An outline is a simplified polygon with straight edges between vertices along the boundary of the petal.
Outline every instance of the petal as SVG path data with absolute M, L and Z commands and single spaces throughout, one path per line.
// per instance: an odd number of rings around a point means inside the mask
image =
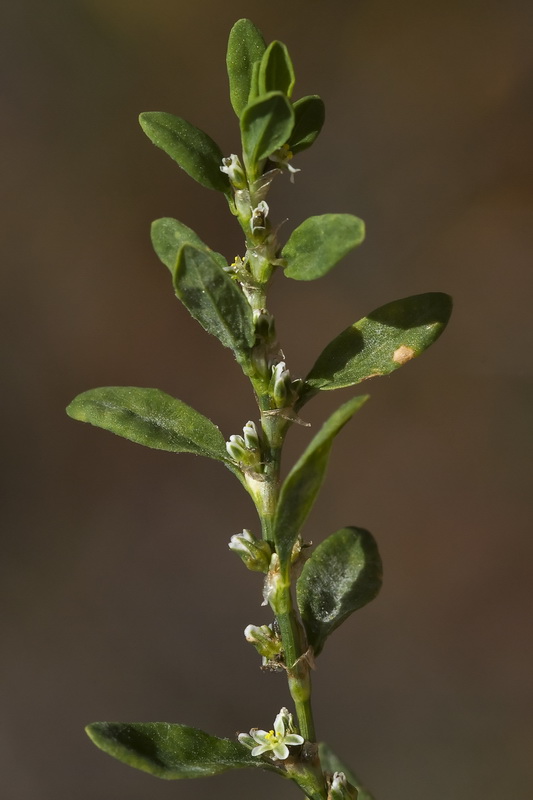
M 274 724 L 274 731 L 278 737 L 283 737 L 285 734 L 285 729 L 283 709 L 276 717 Z
M 299 745 L 303 744 L 304 740 L 302 736 L 298 734 L 287 734 L 284 738 L 284 743 L 288 745 Z
M 260 744 L 264 744 L 267 739 L 267 732 L 263 730 L 259 729 L 253 729 L 250 733 L 254 740 Z
M 256 747 L 251 751 L 251 755 L 254 756 L 258 756 L 270 750 L 272 748 L 267 744 L 263 744 L 263 745 Z
M 273 749 L 273 753 L 276 758 L 280 760 L 285 760 L 289 755 L 289 751 L 285 744 L 279 742 Z

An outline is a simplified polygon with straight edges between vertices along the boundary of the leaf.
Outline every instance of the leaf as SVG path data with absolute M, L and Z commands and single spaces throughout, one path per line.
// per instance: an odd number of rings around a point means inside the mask
M 184 244 L 190 244 L 207 252 L 215 259 L 221 268 L 227 266 L 226 259 L 222 255 L 211 250 L 199 237 L 194 231 L 179 221 L 172 218 L 161 218 L 153 222 L 151 228 L 151 239 L 154 250 L 162 262 L 172 273 L 175 269 L 179 251 Z
M 384 305 L 345 330 L 328 345 L 319 357 L 307 377 L 301 404 L 318 390 L 331 390 L 354 385 L 369 378 L 388 374 L 422 353 L 441 335 L 449 319 L 452 308 L 452 298 L 442 293 L 428 293 L 409 297 Z
M 330 451 L 335 437 L 341 429 L 366 401 L 369 396 L 359 396 L 344 404 L 332 414 L 312 440 L 285 480 L 281 489 L 276 518 L 274 524 L 274 538 L 281 563 L 286 563 L 290 557 L 292 549 L 302 526 L 313 505 L 323 480 L 327 466 Z
M 248 104 L 250 104 L 259 97 L 259 73 L 261 61 L 258 61 L 253 64 L 250 88 L 250 92 L 248 100 Z
M 129 387 L 104 387 L 90 390 L 78 395 L 67 408 L 67 414 L 74 419 L 92 424 L 147 447 L 172 452 L 188 452 L 228 462 L 224 439 L 219 429 L 207 418 L 181 401 L 157 389 Z
M 321 98 L 318 95 L 304 96 L 293 104 L 293 108 L 295 115 L 295 124 L 288 142 L 290 150 L 295 154 L 308 148 L 312 145 L 318 136 L 324 123 L 325 117 L 325 107 Z
M 213 255 L 200 248 L 186 244 L 180 249 L 174 276 L 174 284 L 176 293 L 194 318 L 199 321 L 206 331 L 217 337 L 223 345 L 232 349 L 240 360 L 246 357 L 255 340 L 255 333 L 251 307 L 237 283 L 231 279 L 227 273 L 223 271 Z
M 286 262 L 285 275 L 296 280 L 313 280 L 321 277 L 331 270 L 341 259 L 364 240 L 365 230 L 364 222 L 357 217 L 347 214 L 325 214 L 323 215 L 310 217 L 294 230 L 282 251 L 281 256 Z
M 261 33 L 249 19 L 239 19 L 230 30 L 226 60 L 230 89 L 230 101 L 235 112 L 238 117 L 249 102 L 252 85 L 252 76 L 255 63 L 260 62 L 266 47 Z
M 273 91 L 278 91 L 290 98 L 294 87 L 295 81 L 294 69 L 286 46 L 281 41 L 273 41 L 267 48 L 262 58 L 259 70 L 259 92 L 263 95 Z
M 290 136 L 294 123 L 294 113 L 290 103 L 282 92 L 271 92 L 250 103 L 244 110 L 241 117 L 241 130 L 244 156 L 247 169 L 251 172 L 253 179 L 258 178 L 258 164 L 286 143 Z
M 309 643 L 313 648 L 316 656 L 320 653 L 327 637 L 353 612 L 367 604 L 378 594 L 382 579 L 382 564 L 376 542 L 368 531 L 354 527 L 347 527 L 336 532 L 319 545 L 306 562 L 297 583 L 297 599 Z
M 333 752 L 325 742 L 319 742 L 319 756 L 323 770 L 332 774 L 335 772 L 343 772 L 350 784 L 358 790 L 358 795 L 357 800 L 374 800 L 374 797 L 361 784 L 357 776 L 347 767 L 340 760 Z
M 160 778 L 171 780 L 212 776 L 232 769 L 251 768 L 261 768 L 282 774 L 281 770 L 261 758 L 252 757 L 249 749 L 238 742 L 217 738 L 197 729 L 183 725 L 160 722 L 152 723 L 117 723 L 97 722 L 87 726 L 86 732 L 96 746 L 113 757 L 124 763 Z
M 230 194 L 230 185 L 228 176 L 220 171 L 223 155 L 219 147 L 208 135 L 185 120 L 181 118 L 165 112 L 145 112 L 140 115 L 139 119 L 141 126 L 146 134 L 154 144 L 166 152 L 183 169 L 194 179 L 205 187 Z

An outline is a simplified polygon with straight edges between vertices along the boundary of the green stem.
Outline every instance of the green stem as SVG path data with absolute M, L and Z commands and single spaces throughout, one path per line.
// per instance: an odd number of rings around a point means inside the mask
M 307 642 L 302 624 L 293 606 L 292 595 L 292 573 L 290 565 L 284 565 L 282 572 L 271 574 L 273 589 L 270 601 L 280 631 L 290 694 L 294 703 L 299 729 L 306 742 L 316 743 L 316 736 L 311 703 L 311 682 L 309 661 L 306 657 Z M 255 485 L 253 493 L 261 523 L 263 537 L 274 548 L 274 526 L 279 496 L 281 455 L 286 433 L 290 423 L 288 419 L 279 413 L 269 389 L 268 379 L 258 377 L 252 369 L 249 373 L 261 414 L 261 423 L 263 434 L 263 480 Z M 246 294 L 253 310 L 262 310 L 266 308 L 266 290 L 274 268 L 271 263 L 272 253 L 259 254 L 259 247 L 267 242 L 271 230 L 269 221 L 259 235 L 250 234 L 250 216 L 247 209 L 242 208 L 237 215 L 246 237 L 247 253 L 250 257 L 250 270 L 256 285 L 247 287 Z M 311 750 L 294 767 L 296 780 L 308 796 L 325 799 L 325 782 L 318 758 L 316 745 L 311 744 Z M 251 191 L 251 208 L 255 207 L 256 199 Z M 275 250 L 275 237 L 270 247 Z
M 283 644 L 289 689 L 294 703 L 301 735 L 310 742 L 316 742 L 316 737 L 311 702 L 311 682 L 309 665 L 301 646 L 302 634 L 301 626 L 292 607 L 292 600 L 289 585 L 286 590 L 288 610 L 277 614 L 277 619 Z
M 291 588 L 291 572 L 290 567 L 279 574 L 272 602 L 282 640 L 290 694 L 294 702 L 301 735 L 308 741 L 315 742 L 316 738 L 311 703 L 311 684 L 309 663 L 305 657 L 305 634 L 293 606 Z M 265 414 L 263 409 L 262 423 L 265 439 L 268 444 L 262 492 L 262 507 L 260 512 L 264 538 L 273 544 L 274 534 L 273 528 L 279 493 L 281 452 L 288 425 L 287 420 L 276 415 Z

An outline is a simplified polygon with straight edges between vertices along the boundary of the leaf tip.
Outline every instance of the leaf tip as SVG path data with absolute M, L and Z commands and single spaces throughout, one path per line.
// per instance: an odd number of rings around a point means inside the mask
M 104 729 L 107 723 L 98 722 L 94 722 L 96 723 L 91 723 L 85 726 L 84 730 L 87 735 L 92 742 L 97 746 L 101 748 L 101 743 L 104 736 Z
M 84 421 L 83 410 L 82 404 L 79 402 L 81 395 L 78 395 L 68 404 L 65 410 L 67 415 L 71 418 L 78 421 Z
M 140 125 L 143 130 L 146 131 L 146 128 L 149 123 L 150 119 L 150 116 L 152 112 L 143 112 L 139 114 L 138 119 Z

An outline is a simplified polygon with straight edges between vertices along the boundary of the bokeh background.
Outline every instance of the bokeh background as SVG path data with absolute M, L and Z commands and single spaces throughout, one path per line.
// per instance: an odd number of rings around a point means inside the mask
M 224 60 L 227 34 L 235 19 L 250 15 L 269 40 L 280 38 L 289 45 L 297 71 L 296 97 L 317 92 L 326 100 L 327 124 L 315 147 L 299 157 L 296 183 L 280 180 L 271 195 L 271 212 L 288 233 L 308 215 L 336 211 L 356 213 L 367 221 L 367 242 L 327 277 L 310 285 L 277 279 L 270 300 L 292 373 L 303 375 L 324 345 L 347 325 L 389 300 L 423 291 L 446 290 L 456 299 L 452 325 L 430 353 L 393 376 L 364 385 L 373 398 L 335 444 L 328 480 L 304 533 L 315 542 L 347 523 L 368 527 L 379 540 L 387 577 L 380 597 L 339 629 L 320 658 L 314 680 L 318 730 L 382 800 L 529 800 L 533 795 L 533 697 L 531 457 L 533 383 L 531 317 L 533 221 L 533 6 L 529 0 L 374 0 L 298 0 L 251 5 L 239 0 L 5 0 L 0 11 L 2 207 L 3 488 L 0 773 L 5 800 L 129 800 L 294 797 L 297 789 L 265 773 L 232 773 L 205 781 L 166 783 L 126 768 L 97 751 L 84 736 L 83 725 L 97 719 L 183 721 L 224 737 L 253 726 L 266 727 L 287 699 L 284 678 L 259 672 L 258 659 L 241 635 L 245 625 L 270 621 L 260 602 L 260 580 L 226 549 L 231 534 L 256 525 L 252 506 L 229 472 L 205 460 L 150 451 L 67 419 L 63 408 L 77 392 L 99 385 L 157 386 L 185 400 L 216 421 L 227 437 L 255 415 L 252 397 L 233 358 L 195 324 L 173 296 L 167 271 L 150 251 L 149 223 L 158 216 L 176 216 L 229 258 L 242 251 L 240 234 L 221 197 L 195 184 L 144 137 L 135 119 L 141 110 L 176 112 L 211 133 L 227 154 L 237 149 L 236 121 L 227 97 Z M 349 390 L 319 397 L 305 409 L 314 426 L 350 395 Z M 306 446 L 309 430 L 291 431 L 286 464 Z

